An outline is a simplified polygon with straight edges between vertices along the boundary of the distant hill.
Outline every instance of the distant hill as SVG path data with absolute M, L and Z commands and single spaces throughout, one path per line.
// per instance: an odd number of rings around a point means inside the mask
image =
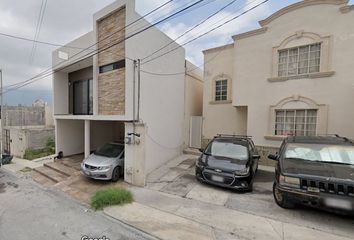
M 50 90 L 16 90 L 18 91 L 13 91 L 5 93 L 4 96 L 4 102 L 6 105 L 10 105 L 14 106 L 19 105 L 19 104 L 28 106 L 32 105 L 33 102 L 38 99 L 42 99 L 49 104 L 52 104 L 52 91 Z

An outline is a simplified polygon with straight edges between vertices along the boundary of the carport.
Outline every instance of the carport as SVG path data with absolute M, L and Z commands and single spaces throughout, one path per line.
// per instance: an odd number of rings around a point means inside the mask
M 92 151 L 96 150 L 96 148 L 106 143 L 113 142 L 119 142 L 123 143 L 124 139 L 124 121 L 108 121 L 98 120 L 76 119 L 56 119 L 56 149 L 57 153 L 62 152 L 65 157 L 80 154 L 84 154 L 85 158 L 89 156 Z

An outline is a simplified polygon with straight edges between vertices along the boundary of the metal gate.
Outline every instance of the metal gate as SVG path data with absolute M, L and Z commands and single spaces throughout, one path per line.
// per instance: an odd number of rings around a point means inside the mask
M 190 121 L 190 136 L 189 147 L 194 148 L 201 148 L 202 138 L 202 116 L 191 116 Z

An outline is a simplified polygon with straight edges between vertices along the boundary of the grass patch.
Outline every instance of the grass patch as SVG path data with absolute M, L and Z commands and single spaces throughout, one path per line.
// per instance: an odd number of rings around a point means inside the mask
M 91 207 L 96 210 L 99 210 L 104 208 L 105 207 L 115 205 L 120 205 L 128 203 L 131 203 L 133 200 L 133 196 L 131 192 L 123 188 L 107 188 L 109 189 L 101 190 L 97 191 L 91 199 Z
M 45 148 L 41 149 L 34 149 L 30 148 L 26 149 L 23 158 L 29 160 L 33 160 L 35 159 L 44 157 L 55 154 L 55 143 L 53 138 L 48 138 L 46 144 Z
M 32 171 L 32 169 L 28 167 L 26 167 L 20 170 L 20 171 L 24 173 L 26 173 Z

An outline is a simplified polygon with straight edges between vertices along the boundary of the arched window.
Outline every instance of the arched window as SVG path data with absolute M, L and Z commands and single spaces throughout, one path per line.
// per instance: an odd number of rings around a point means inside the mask
M 266 136 L 285 136 L 289 135 L 302 136 L 312 136 L 322 134 L 327 134 L 327 105 L 322 104 L 318 104 L 311 99 L 301 96 L 295 95 L 290 97 L 289 97 L 282 100 L 275 105 L 270 107 L 270 111 L 269 134 Z

